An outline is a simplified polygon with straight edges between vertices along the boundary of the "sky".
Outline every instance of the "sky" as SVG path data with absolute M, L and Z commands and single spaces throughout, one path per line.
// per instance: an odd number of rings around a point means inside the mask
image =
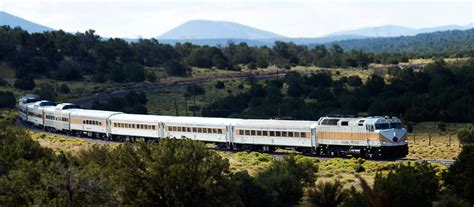
M 289 37 L 318 37 L 334 32 L 365 27 L 385 25 L 389 24 L 420 28 L 454 24 L 465 25 L 474 22 L 474 0 L 371 0 L 214 0 L 104 0 L 0 0 L 0 10 L 55 29 L 62 29 L 69 32 L 83 31 L 94 29 L 99 35 L 108 37 L 149 38 L 158 36 L 187 21 L 198 19 L 231 21 L 269 31 Z

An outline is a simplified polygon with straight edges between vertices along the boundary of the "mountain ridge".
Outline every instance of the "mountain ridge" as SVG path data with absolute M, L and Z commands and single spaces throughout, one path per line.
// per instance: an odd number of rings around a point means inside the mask
M 199 20 L 190 20 L 158 36 L 158 39 L 223 39 L 227 38 L 244 39 L 257 39 L 280 38 L 285 38 L 284 36 L 271 32 L 256 28 L 233 22 L 227 21 Z
M 0 11 L 0 25 L 5 25 L 9 26 L 13 28 L 17 27 L 21 27 L 22 29 L 27 31 L 30 33 L 35 33 L 49 31 L 55 30 L 51 28 L 31 21 L 6 12 L 4 11 Z

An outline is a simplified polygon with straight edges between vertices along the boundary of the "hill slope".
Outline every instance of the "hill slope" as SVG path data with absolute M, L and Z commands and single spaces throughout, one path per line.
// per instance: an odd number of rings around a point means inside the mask
M 446 25 L 428 28 L 424 28 L 418 29 L 407 27 L 395 25 L 387 25 L 375 27 L 368 27 L 352 30 L 343 31 L 332 33 L 326 36 L 343 35 L 356 35 L 368 37 L 390 37 L 407 36 L 411 36 L 423 33 L 428 33 L 441 31 L 456 30 L 464 30 L 473 28 L 474 24 L 470 24 L 465 26 L 455 25 Z
M 470 29 L 462 31 L 458 30 L 438 32 L 419 34 L 415 36 L 393 37 L 373 38 L 350 40 L 345 40 L 331 43 L 338 43 L 346 50 L 353 50 L 351 49 L 361 50 L 369 52 L 389 52 L 412 53 L 435 54 L 451 54 L 465 52 L 474 52 L 474 29 Z
M 7 25 L 13 28 L 16 27 L 20 27 L 24 30 L 28 31 L 30 33 L 35 33 L 54 30 L 53 29 L 33 22 L 27 20 L 5 12 L 4 11 L 0 11 L 0 25 Z
M 284 36 L 273 33 L 255 28 L 232 22 L 222 21 L 198 20 L 193 20 L 185 23 L 159 36 L 158 39 L 187 39 L 191 40 L 196 39 L 225 39 L 229 38 L 238 39 L 256 39 L 279 38 L 284 38 Z

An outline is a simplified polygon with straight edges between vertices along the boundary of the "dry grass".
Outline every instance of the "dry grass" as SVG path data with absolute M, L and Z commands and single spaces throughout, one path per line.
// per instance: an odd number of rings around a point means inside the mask
M 32 139 L 38 141 L 41 146 L 52 149 L 53 151 L 58 153 L 61 152 L 65 152 L 75 154 L 81 151 L 81 150 L 85 150 L 89 149 L 94 145 L 101 145 L 114 146 L 119 145 L 115 143 L 95 142 L 89 141 L 85 139 L 80 138 L 49 134 L 42 132 L 35 132 L 28 129 L 28 133 Z
M 408 138 L 409 142 L 409 153 L 407 158 L 418 159 L 440 159 L 453 160 L 459 154 L 461 150 L 461 146 L 456 134 L 458 129 L 463 127 L 468 124 L 447 124 L 446 131 L 440 131 L 437 126 L 436 122 L 425 122 L 414 125 L 414 129 L 413 133 L 410 133 Z M 431 143 L 430 145 L 429 138 L 431 135 Z M 451 137 L 451 143 L 449 140 Z

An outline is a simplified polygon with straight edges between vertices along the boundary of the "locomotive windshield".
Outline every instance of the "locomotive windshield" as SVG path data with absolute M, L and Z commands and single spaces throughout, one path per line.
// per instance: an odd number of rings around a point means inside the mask
M 390 124 L 386 123 L 378 123 L 376 124 L 375 125 L 375 129 L 377 130 L 390 129 Z
M 397 122 L 393 122 L 395 123 L 379 123 L 375 124 L 375 128 L 376 130 L 393 129 L 398 129 L 402 128 L 402 127 L 401 123 Z
M 391 123 L 390 122 L 391 128 L 400 129 L 402 128 L 402 124 L 398 122 L 393 122 L 395 123 Z

